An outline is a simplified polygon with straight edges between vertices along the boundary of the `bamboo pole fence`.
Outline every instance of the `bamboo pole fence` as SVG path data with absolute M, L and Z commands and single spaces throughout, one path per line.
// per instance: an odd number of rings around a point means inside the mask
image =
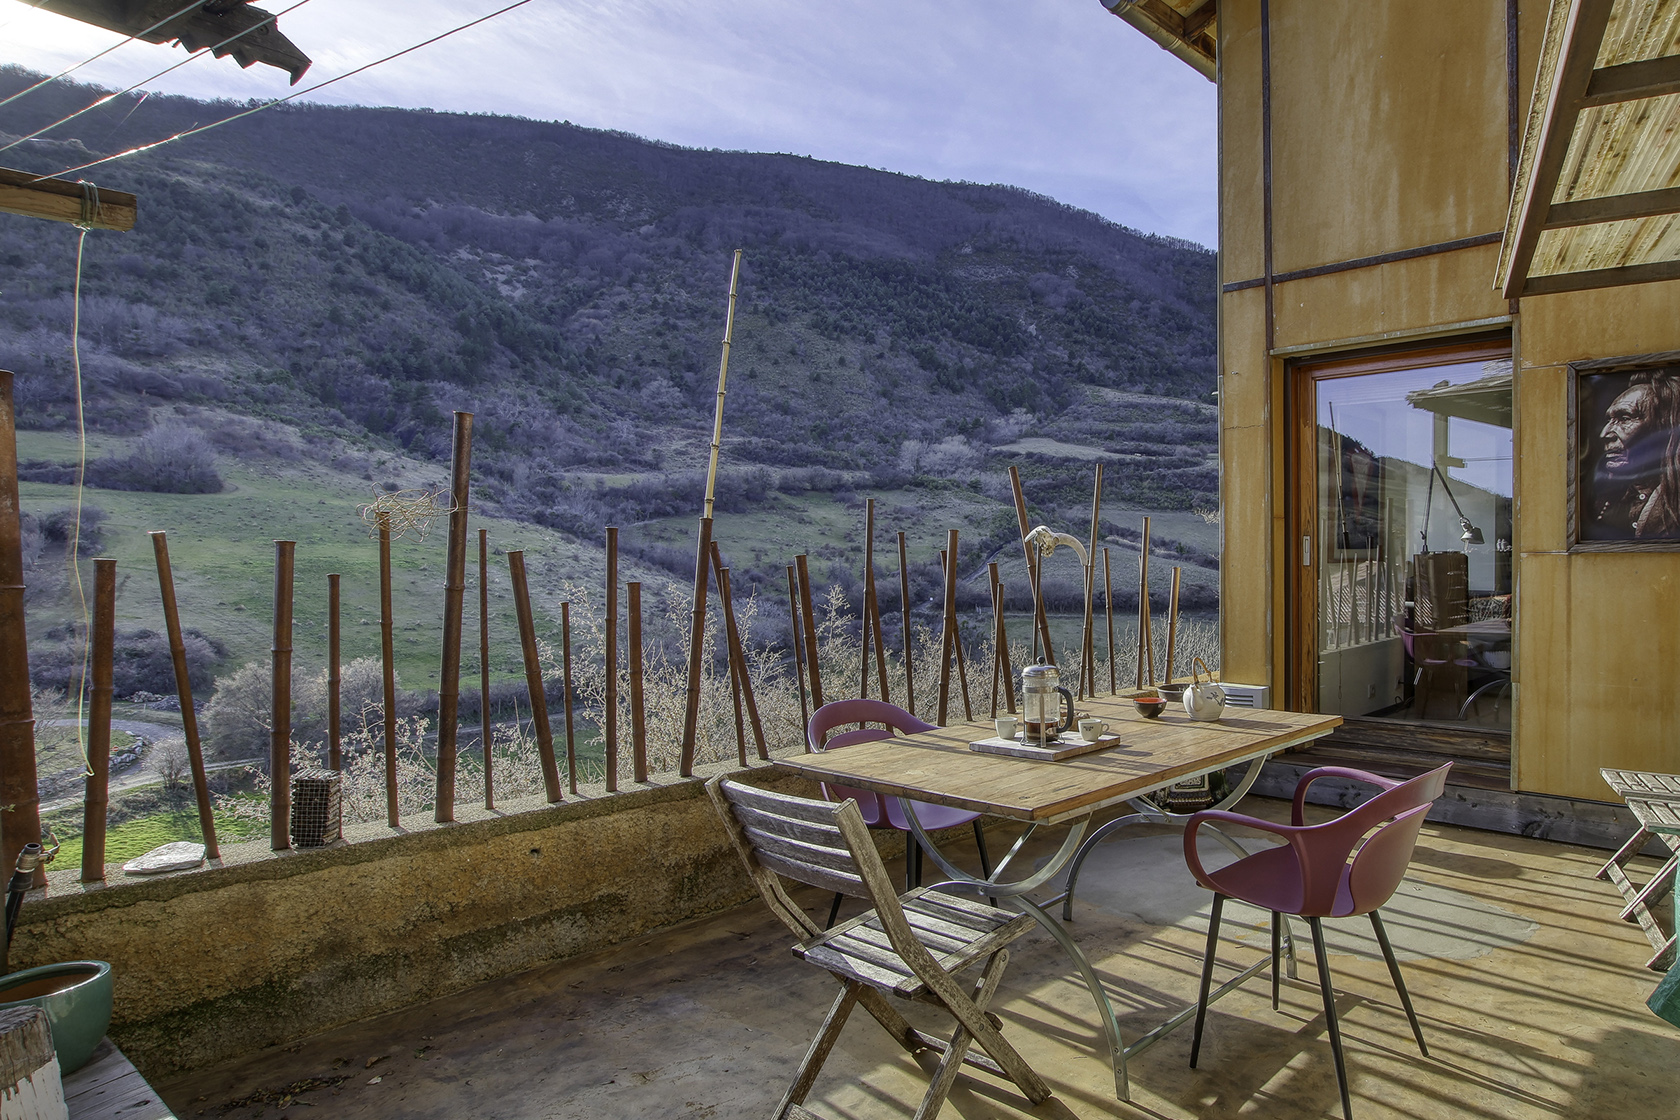
M 1138 627 L 1136 688 L 1143 688 L 1145 684 L 1145 673 L 1150 687 L 1155 684 L 1152 631 L 1150 612 L 1148 576 L 1151 535 L 1150 517 L 1144 516 L 1140 543 L 1139 592 L 1137 617 Z
M 391 519 L 388 512 L 377 513 L 377 523 L 380 575 L 382 679 L 382 721 L 385 787 L 388 827 L 398 827 L 400 809 L 399 804 L 397 770 L 397 719 L 394 654 L 394 621 L 392 588 Z
M 648 768 L 644 698 L 641 581 L 627 582 L 628 649 L 632 751 L 632 775 L 634 783 L 648 782 Z
M 951 668 L 954 660 L 960 684 L 966 719 L 971 721 L 973 717 L 956 607 L 958 550 L 959 531 L 951 528 L 948 532 L 947 549 L 940 552 L 940 562 L 944 577 L 944 593 L 938 707 L 938 723 L 942 726 L 947 724 Z
M 574 717 L 573 680 L 569 612 L 570 602 L 565 600 L 561 605 L 563 693 L 563 705 L 569 790 L 574 795 L 578 793 Z M 560 800 L 558 792 L 558 777 L 556 773 L 548 800 L 552 802 Z M 546 766 L 552 765 L 552 743 L 549 750 L 549 761 L 545 763 L 545 786 L 548 782 Z
M 341 622 L 340 617 L 341 597 L 340 574 L 328 574 L 329 603 L 328 608 L 329 631 L 328 636 L 328 768 L 336 771 L 342 769 L 341 716 Z
M 795 556 L 795 567 L 797 571 L 806 650 L 806 663 L 813 711 L 822 708 L 824 703 L 818 652 L 817 626 L 814 611 L 812 590 L 806 553 Z
M 603 727 L 605 754 L 605 789 L 609 792 L 617 791 L 618 743 L 618 528 L 610 526 L 606 528 L 605 613 L 605 691 Z
M 906 710 L 914 715 L 915 702 L 911 615 L 910 580 L 907 555 L 907 539 L 905 531 L 899 531 L 897 535 L 901 602 L 902 634 L 906 695 Z
M 295 541 L 275 540 L 276 554 L 274 589 L 274 613 L 271 652 L 272 663 L 270 765 L 271 791 L 271 849 L 277 851 L 289 849 L 290 786 L 291 674 Z
M 116 580 L 116 559 L 95 558 L 95 604 L 90 636 L 92 664 L 90 704 L 87 733 L 87 775 L 85 781 L 81 882 L 104 882 L 111 740 Z
M 1095 697 L 1097 690 L 1094 650 L 1094 560 L 1098 546 L 1103 476 L 1103 464 L 1098 461 L 1095 471 L 1087 561 L 1084 572 L 1084 615 L 1083 619 L 1080 688 L 1081 698 Z
M 28 665 L 14 402 L 12 372 L 0 371 L 0 664 L 9 668 L 0 675 L 0 866 L 13 869 L 24 846 L 40 840 L 39 799 L 34 742 L 34 722 L 28 674 L 14 668 Z M 44 874 L 37 871 L 36 885 L 45 884 Z
M 871 639 L 873 644 L 881 700 L 890 703 L 887 661 L 884 646 L 883 629 L 875 578 L 874 557 L 875 523 L 875 498 L 868 498 L 866 502 L 866 514 L 864 564 L 864 591 L 862 629 L 862 655 L 860 659 L 860 697 L 869 696 L 869 670 Z
M 458 754 L 458 711 L 467 539 L 471 444 L 473 414 L 457 410 L 454 415 L 451 479 L 451 499 L 446 570 L 442 660 L 440 669 L 436 791 L 434 819 L 437 823 L 453 822 Z
M 535 631 L 523 550 L 511 550 L 507 553 L 526 678 L 528 700 L 532 709 L 533 731 L 537 741 L 547 802 L 554 803 L 562 800 Z M 568 681 L 567 695 L 568 737 L 570 732 L 570 690 Z M 572 746 L 568 740 L 568 757 L 571 764 Z M 569 629 L 564 637 L 569 651 Z M 563 612 L 563 625 L 568 621 Z
M 733 693 L 739 696 L 752 732 L 756 756 L 762 760 L 769 760 L 768 749 L 757 704 L 743 642 L 734 610 L 729 568 L 724 565 L 720 547 L 714 539 L 711 546 L 711 556 L 719 587 L 720 603 L 724 617 L 726 638 Z M 745 739 L 738 735 L 741 764 L 746 765 Z
M 1113 605 L 1113 590 L 1109 547 L 1104 547 L 1102 551 L 1104 575 L 1104 597 L 1107 626 L 1107 648 L 1110 683 L 1110 695 L 1117 695 L 1117 660 L 1115 656 L 1115 635 Z
M 220 859 L 220 853 L 191 686 L 165 531 L 153 531 L 149 535 L 152 542 L 163 610 L 185 740 L 193 779 L 196 803 L 207 859 Z
M 796 689 L 799 699 L 801 714 L 801 737 L 805 737 L 810 717 L 807 698 L 803 632 L 798 602 L 796 575 L 796 569 L 792 564 L 786 568 L 790 617 L 790 642 L 792 646 L 796 673 Z M 810 751 L 807 743 L 806 750 Z
M 489 625 L 489 592 L 488 529 L 480 528 L 478 532 L 480 705 L 480 733 L 486 810 L 494 810 L 493 773 L 493 740 L 491 706 L 491 683 Z
M 1056 665 L 1056 658 L 1046 612 L 1042 601 L 1039 571 L 1040 557 L 1027 540 L 1030 524 L 1018 467 L 1012 464 L 1009 468 L 1012 491 L 1029 581 L 1033 591 L 1033 613 L 1035 622 L 1033 652 L 1036 660 L 1041 643 L 1045 664 Z
M 1175 652 L 1176 626 L 1178 619 L 1179 598 L 1182 568 L 1175 565 L 1172 570 L 1169 604 L 1169 616 L 1163 680 L 1167 685 L 1172 683 Z

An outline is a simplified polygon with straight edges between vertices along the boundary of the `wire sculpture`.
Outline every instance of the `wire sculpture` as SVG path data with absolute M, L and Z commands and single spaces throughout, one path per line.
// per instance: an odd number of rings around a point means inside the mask
M 392 540 L 408 535 L 417 541 L 423 541 L 433 519 L 440 515 L 452 515 L 455 507 L 448 487 L 441 487 L 435 491 L 419 488 L 388 491 L 376 486 L 374 490 L 374 501 L 358 507 L 359 516 L 370 526 L 370 536 L 378 536 L 382 518 L 387 519 Z

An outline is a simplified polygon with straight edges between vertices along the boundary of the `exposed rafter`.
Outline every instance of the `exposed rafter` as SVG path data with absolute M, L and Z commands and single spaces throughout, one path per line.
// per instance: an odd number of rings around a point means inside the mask
M 1099 0 L 1111 13 L 1141 31 L 1166 50 L 1188 63 L 1210 80 L 1217 80 L 1217 0 Z
M 137 214 L 136 195 L 113 190 L 101 189 L 63 179 L 42 179 L 30 173 L 0 168 L 0 212 L 88 226 L 92 228 L 125 231 L 133 228 Z

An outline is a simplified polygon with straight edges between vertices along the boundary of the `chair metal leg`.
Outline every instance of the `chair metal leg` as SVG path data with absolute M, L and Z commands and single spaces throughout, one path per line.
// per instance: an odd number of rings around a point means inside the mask
M 1282 917 L 1278 911 L 1271 911 L 1272 926 L 1271 931 L 1272 936 L 1271 941 L 1272 1005 L 1274 1012 L 1280 1009 L 1280 979 L 1281 933 Z M 836 898 L 836 907 L 838 906 L 839 894 Z
M 1423 1056 L 1428 1057 L 1427 1047 L 1397 960 L 1394 954 L 1384 926 L 1377 910 L 1372 910 L 1369 915 L 1372 925 L 1403 1007 L 1406 1013 L 1416 1040 Z
M 973 825 L 981 866 L 983 878 L 990 878 L 991 874 L 990 861 L 983 828 L 980 819 L 976 818 Z
M 825 930 L 832 928 L 837 918 L 843 898 L 843 892 L 835 892 L 828 917 L 824 927 Z
M 1308 916 L 1307 920 L 1311 931 L 1328 1029 L 1342 1102 L 1344 1120 L 1351 1120 L 1351 1101 L 1339 1026 L 1334 1001 L 1334 995 L 1320 918 Z
M 1201 979 L 1189 1066 L 1196 1069 L 1202 1039 L 1208 1002 L 1224 899 L 1223 895 L 1215 893 L 1208 931 L 1207 943 Z

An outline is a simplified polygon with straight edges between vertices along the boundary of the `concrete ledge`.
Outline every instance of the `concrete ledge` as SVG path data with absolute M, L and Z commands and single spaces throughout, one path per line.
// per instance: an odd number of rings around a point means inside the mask
M 1609 850 L 1619 849 L 1640 827 L 1624 805 L 1510 791 L 1497 791 L 1450 785 L 1432 808 L 1427 819 L 1447 824 Z M 1289 761 L 1286 756 L 1270 760 L 1251 791 L 1258 796 L 1291 800 L 1300 777 L 1315 766 Z M 1308 802 L 1350 809 L 1378 791 L 1372 787 L 1337 777 L 1317 780 L 1309 790 Z M 1645 853 L 1666 859 L 1669 852 L 1655 840 Z
M 115 1012 L 110 1035 L 151 1078 L 217 1062 L 734 906 L 754 892 L 699 782 L 662 774 L 653 781 L 612 795 L 597 787 L 559 804 L 513 803 L 493 813 L 461 806 L 457 824 L 405 819 L 398 830 L 366 825 L 347 829 L 346 841 L 327 848 L 275 853 L 265 841 L 226 847 L 216 866 L 149 879 L 126 877 L 114 868 L 110 886 L 80 884 L 73 868 L 51 873 L 48 888 L 24 904 L 12 954 L 14 968 L 81 958 L 109 961 L 115 976 Z M 791 792 L 816 794 L 805 781 L 758 764 L 744 773 L 750 781 Z M 700 777 L 739 771 L 733 764 L 703 768 Z

